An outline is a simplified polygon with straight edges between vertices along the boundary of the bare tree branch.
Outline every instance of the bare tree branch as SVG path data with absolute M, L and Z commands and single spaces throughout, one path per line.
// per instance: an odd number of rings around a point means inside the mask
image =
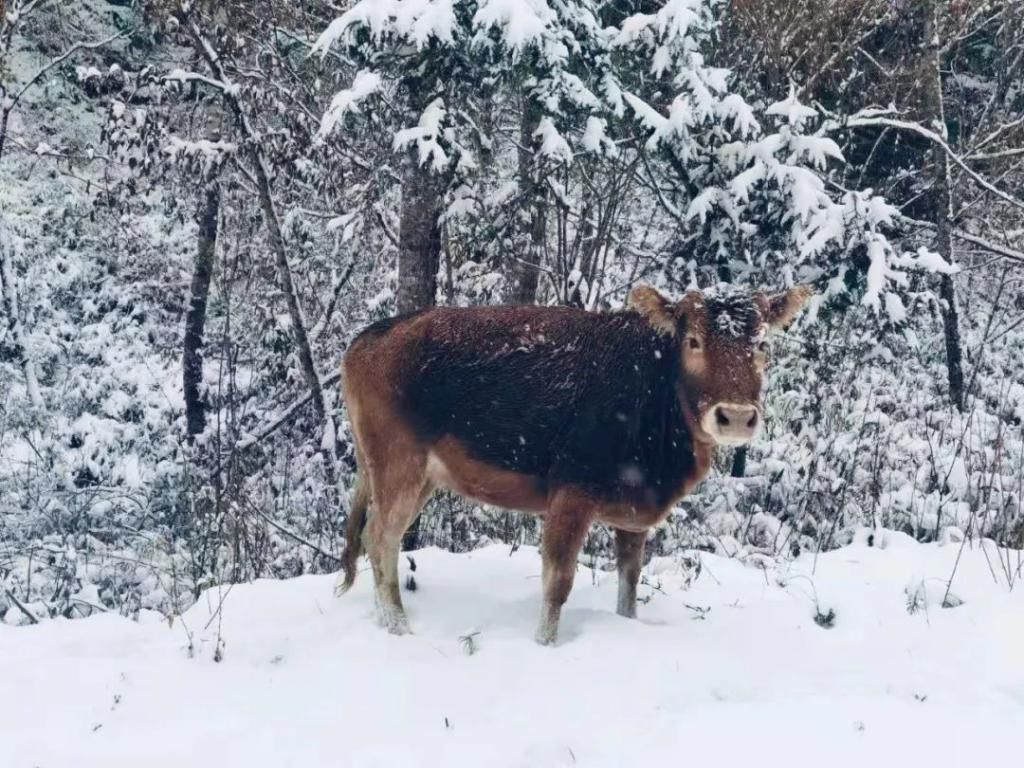
M 995 186 L 965 163 L 944 138 L 937 133 L 917 123 L 888 117 L 878 116 L 870 112 L 861 112 L 841 122 L 842 127 L 852 128 L 863 127 L 878 127 L 883 126 L 916 134 L 927 139 L 939 147 L 953 163 L 960 167 L 977 185 L 1018 209 L 1024 210 L 1024 202 Z

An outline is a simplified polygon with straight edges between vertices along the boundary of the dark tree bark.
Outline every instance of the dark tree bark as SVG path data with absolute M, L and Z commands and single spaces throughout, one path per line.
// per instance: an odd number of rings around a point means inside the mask
M 950 398 L 959 411 L 963 412 L 965 405 L 965 393 L 962 357 L 962 348 L 959 325 L 959 314 L 954 283 L 951 275 L 942 275 L 939 292 L 943 302 L 943 315 L 944 337 L 947 361 L 947 374 L 950 390 Z
M 510 271 L 512 284 L 508 302 L 515 304 L 535 304 L 546 237 L 546 212 L 547 203 L 544 183 L 540 176 L 540 161 L 536 154 L 537 141 L 534 135 L 539 125 L 541 114 L 540 107 L 533 98 L 526 97 L 521 124 L 520 145 L 518 151 L 518 171 L 521 196 L 521 210 L 519 217 L 520 236 L 517 240 Z
M 407 170 L 403 183 L 399 234 L 397 310 L 400 314 L 434 306 L 436 302 L 437 278 L 441 252 L 441 232 L 439 221 L 443 196 L 443 180 L 424 165 L 420 164 L 414 148 L 407 159 Z
M 731 477 L 745 477 L 748 450 L 748 446 L 741 446 L 734 450 L 731 469 Z
M 190 440 L 205 430 L 207 406 L 202 387 L 204 333 L 209 291 L 215 260 L 220 202 L 220 192 L 218 182 L 212 181 L 206 187 L 197 215 L 199 229 L 195 261 L 186 320 L 183 350 L 183 382 L 186 413 L 187 433 Z
M 944 135 L 946 125 L 942 86 L 942 50 L 941 39 L 944 0 L 934 0 L 925 8 L 924 41 L 927 52 L 922 70 L 923 94 L 922 104 L 925 115 L 938 123 Z M 952 232 L 955 207 L 952 190 L 949 158 L 939 146 L 931 148 L 932 161 L 929 169 L 932 182 L 931 202 L 937 235 L 936 246 L 938 252 L 948 263 L 955 264 L 955 257 Z M 945 274 L 941 276 L 940 289 L 948 382 L 951 400 L 958 410 L 963 411 L 965 404 L 962 352 L 955 284 L 951 275 Z

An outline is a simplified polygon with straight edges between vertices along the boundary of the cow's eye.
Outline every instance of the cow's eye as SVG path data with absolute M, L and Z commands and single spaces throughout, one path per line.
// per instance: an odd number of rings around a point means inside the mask
M 701 347 L 701 343 L 696 337 L 690 336 L 687 341 L 688 341 L 688 345 L 691 350 L 699 350 Z

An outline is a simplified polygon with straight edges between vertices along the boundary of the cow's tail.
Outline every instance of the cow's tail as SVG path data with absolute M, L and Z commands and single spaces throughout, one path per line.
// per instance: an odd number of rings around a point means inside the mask
M 335 590 L 339 596 L 345 593 L 352 587 L 357 575 L 357 566 L 359 558 L 363 552 L 362 533 L 367 521 L 367 514 L 370 501 L 370 492 L 368 479 L 364 468 L 360 466 L 357 470 L 357 476 L 345 532 L 345 548 L 342 555 L 343 572 Z

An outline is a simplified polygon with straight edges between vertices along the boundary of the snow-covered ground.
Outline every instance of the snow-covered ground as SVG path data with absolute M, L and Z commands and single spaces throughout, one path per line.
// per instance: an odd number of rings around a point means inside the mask
M 346 598 L 332 599 L 332 577 L 307 577 L 215 589 L 173 626 L 153 613 L 135 622 L 112 615 L 26 627 L 0 626 L 0 767 L 72 768 L 326 766 L 631 766 L 635 765 L 938 766 L 1017 764 L 1024 750 L 1024 587 L 1009 591 L 994 548 L 965 547 L 950 592 L 955 607 L 941 607 L 960 545 L 918 545 L 899 534 L 879 533 L 872 548 L 862 540 L 841 550 L 784 564 L 701 555 L 700 574 L 671 559 L 654 560 L 646 569 L 640 620 L 615 616 L 615 575 L 581 568 L 564 617 L 559 646 L 539 647 L 532 639 L 539 598 L 539 558 L 535 550 L 494 546 L 461 556 L 430 549 L 415 554 L 417 591 L 405 594 L 415 635 L 393 638 L 374 625 L 368 572 Z M 830 629 L 814 620 L 832 611 Z M 463 636 L 474 632 L 472 654 Z

